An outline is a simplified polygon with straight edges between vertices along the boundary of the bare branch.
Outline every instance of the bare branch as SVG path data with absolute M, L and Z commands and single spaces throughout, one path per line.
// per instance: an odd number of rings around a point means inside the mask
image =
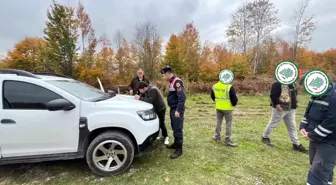
M 123 35 L 120 30 L 118 30 L 115 35 L 114 37 L 114 41 L 117 48 L 118 49 L 122 47 L 123 41 L 125 39 Z
M 253 64 L 254 69 L 253 71 L 256 75 L 258 68 L 260 55 L 259 50 L 259 46 L 264 40 L 268 38 L 271 32 L 280 26 L 280 21 L 277 16 L 278 12 L 273 3 L 269 2 L 269 0 L 254 0 L 254 1 L 247 4 L 247 9 L 250 13 L 251 24 L 252 26 L 252 30 L 251 34 L 255 37 L 255 45 L 254 66 Z
M 145 22 L 141 24 L 137 24 L 135 28 L 135 36 L 134 45 L 140 64 L 139 62 L 140 67 L 144 68 L 145 72 L 149 75 L 146 75 L 151 79 L 155 79 L 157 74 L 155 68 L 156 64 L 158 64 L 161 60 L 161 46 L 162 40 L 158 32 L 157 28 L 155 24 L 148 20 L 148 21 Z
M 292 58 L 295 62 L 297 55 L 298 47 L 300 47 L 304 46 L 312 40 L 312 35 L 316 28 L 316 22 L 312 19 L 314 19 L 314 15 L 310 16 L 311 17 L 305 18 L 304 15 L 305 11 L 309 4 L 310 0 L 302 0 L 299 6 L 298 10 L 295 10 L 295 16 L 294 21 L 295 19 L 294 38 L 293 49 Z
M 243 4 L 236 12 L 231 15 L 231 22 L 229 27 L 228 27 L 226 35 L 227 35 L 230 45 L 234 47 L 232 48 L 237 50 L 246 54 L 251 45 L 252 38 L 250 32 L 251 34 L 252 27 L 250 18 L 251 18 L 250 12 L 248 11 L 247 6 L 246 4 Z

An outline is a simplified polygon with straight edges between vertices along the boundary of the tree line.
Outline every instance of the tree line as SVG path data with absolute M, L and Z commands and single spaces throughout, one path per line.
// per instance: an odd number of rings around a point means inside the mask
M 273 36 L 272 32 L 279 28 L 280 22 L 277 16 L 278 11 L 272 2 L 268 0 L 255 0 L 243 4 L 232 14 L 230 24 L 226 32 L 227 44 L 217 44 L 206 41 L 202 43 L 198 31 L 193 23 L 188 23 L 180 33 L 171 34 L 168 43 L 164 46 L 157 25 L 149 20 L 136 24 L 135 28 L 134 40 L 127 40 L 119 30 L 112 38 L 112 42 L 106 34 L 99 37 L 95 34 L 90 18 L 82 4 L 75 8 L 59 4 L 54 1 L 47 11 L 47 19 L 43 37 L 28 37 L 18 42 L 15 46 L 0 63 L 1 67 L 43 72 L 57 72 L 94 84 L 97 77 L 116 84 L 127 84 L 134 75 L 136 68 L 143 68 L 148 78 L 152 81 L 161 80 L 159 70 L 165 65 L 172 66 L 176 74 L 189 81 L 197 82 L 201 81 L 206 82 L 217 80 L 219 71 L 225 68 L 231 69 L 239 79 L 254 75 L 273 75 L 273 70 L 276 64 L 283 60 L 292 60 L 302 69 L 320 68 L 336 75 L 336 48 L 321 53 L 309 50 L 306 45 L 311 41 L 313 32 L 316 28 L 316 22 L 313 15 L 305 16 L 305 10 L 309 4 L 309 0 L 302 0 L 297 9 L 293 12 L 295 16 L 293 20 L 293 42 L 286 41 L 279 37 Z M 114 43 L 116 50 L 111 47 Z M 163 55 L 162 49 L 166 49 Z

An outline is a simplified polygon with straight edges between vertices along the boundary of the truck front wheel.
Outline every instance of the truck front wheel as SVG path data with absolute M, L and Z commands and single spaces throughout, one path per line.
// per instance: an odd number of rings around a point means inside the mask
M 100 176 L 107 176 L 116 175 L 124 172 L 128 169 L 132 162 L 134 158 L 134 147 L 132 142 L 130 138 L 125 134 L 121 132 L 115 131 L 109 131 L 99 135 L 91 142 L 89 146 L 86 154 L 86 158 L 88 165 L 93 172 Z

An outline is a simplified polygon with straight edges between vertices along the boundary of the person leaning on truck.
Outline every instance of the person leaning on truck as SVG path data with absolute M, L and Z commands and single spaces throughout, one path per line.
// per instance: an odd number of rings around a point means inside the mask
M 139 86 L 140 82 L 144 81 L 145 82 L 148 84 L 150 84 L 150 81 L 145 77 L 144 72 L 140 67 L 137 71 L 137 75 L 133 78 L 129 86 L 130 91 L 129 91 L 131 95 L 139 95 L 141 94 L 139 90 Z
M 139 83 L 139 90 L 142 94 L 144 96 L 135 95 L 135 99 L 149 103 L 153 105 L 154 109 L 157 114 L 159 119 L 162 136 L 157 138 L 159 140 L 164 140 L 164 144 L 167 145 L 169 144 L 169 140 L 166 126 L 165 125 L 165 120 L 166 106 L 163 97 L 160 92 L 158 88 L 156 86 L 147 84 L 147 83 L 143 81 Z

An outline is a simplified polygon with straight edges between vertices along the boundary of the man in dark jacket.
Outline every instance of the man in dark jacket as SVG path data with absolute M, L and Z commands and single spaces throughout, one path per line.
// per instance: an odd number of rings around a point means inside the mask
M 162 133 L 162 138 L 158 138 L 159 140 L 164 139 L 164 144 L 167 145 L 169 144 L 169 140 L 167 130 L 165 124 L 165 120 L 166 106 L 163 97 L 160 92 L 158 88 L 156 86 L 147 84 L 147 83 L 143 81 L 139 83 L 139 89 L 140 93 L 144 96 L 135 95 L 135 99 L 143 101 L 149 103 L 153 105 L 154 109 L 158 116 L 160 124 L 160 128 Z
M 336 118 L 336 83 L 332 83 L 329 88 L 326 94 L 322 96 L 316 97 L 312 96 L 309 102 L 305 112 L 304 116 L 301 121 L 300 126 L 300 132 L 306 139 L 310 140 L 309 147 L 309 157 L 311 168 L 308 175 L 307 184 L 314 185 L 322 185 L 333 184 L 334 170 L 336 163 Z
M 295 84 L 289 85 L 282 85 L 278 82 L 275 82 L 272 87 L 270 94 L 272 110 L 271 118 L 263 134 L 262 142 L 272 147 L 274 147 L 270 140 L 270 136 L 272 131 L 279 126 L 282 120 L 285 122 L 291 141 L 293 145 L 293 149 L 304 153 L 308 153 L 308 150 L 302 146 L 299 142 L 298 137 L 295 117 L 298 100 L 297 97 L 297 92 Z
M 170 149 L 175 149 L 175 151 L 170 157 L 171 159 L 175 159 L 183 155 L 183 128 L 185 108 L 186 96 L 183 81 L 172 73 L 172 68 L 169 66 L 165 66 L 161 71 L 161 72 L 164 76 L 165 79 L 170 82 L 169 89 L 169 91 L 167 99 L 168 106 L 170 107 L 170 112 L 171 126 L 173 130 L 174 134 L 174 143 L 171 145 L 166 147 Z
M 130 90 L 130 94 L 133 95 L 140 95 L 141 93 L 139 91 L 139 85 L 141 81 L 143 81 L 149 84 L 150 84 L 149 80 L 144 76 L 144 72 L 141 68 L 137 70 L 137 74 L 132 80 L 129 86 Z

